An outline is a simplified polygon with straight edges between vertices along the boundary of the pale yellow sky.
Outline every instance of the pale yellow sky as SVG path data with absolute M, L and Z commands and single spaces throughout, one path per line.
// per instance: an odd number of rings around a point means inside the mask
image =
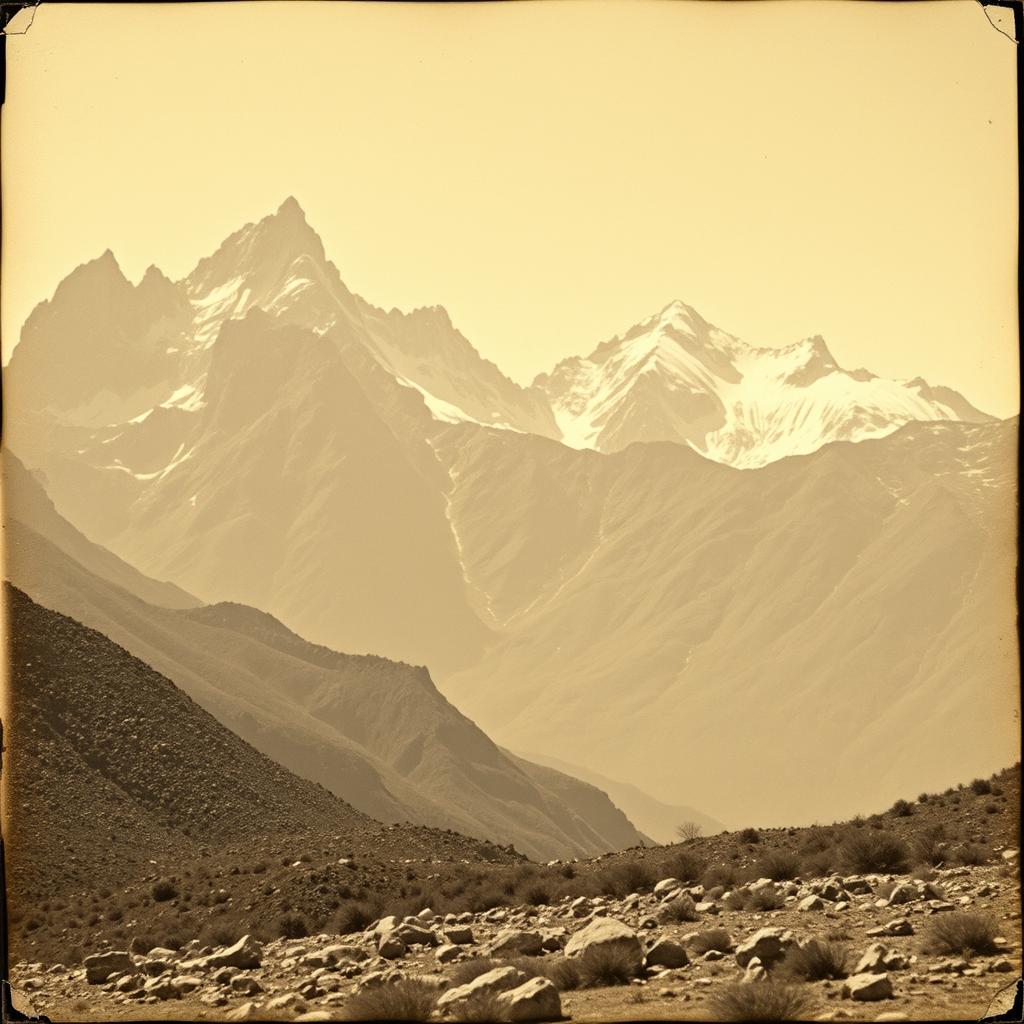
M 679 297 L 719 326 L 753 343 L 779 345 L 821 332 L 840 364 L 955 386 L 986 411 L 1005 416 L 1017 412 L 1015 52 L 972 0 L 906 4 L 787 0 L 738 4 L 691 0 L 524 0 L 488 4 L 283 3 L 42 5 L 28 33 L 8 39 L 8 93 L 3 119 L 3 349 L 5 362 L 27 313 L 74 267 L 110 247 L 133 280 L 152 262 L 177 278 L 232 231 L 296 195 L 349 286 L 374 303 L 404 307 L 441 303 L 478 350 L 520 382 L 622 330 Z

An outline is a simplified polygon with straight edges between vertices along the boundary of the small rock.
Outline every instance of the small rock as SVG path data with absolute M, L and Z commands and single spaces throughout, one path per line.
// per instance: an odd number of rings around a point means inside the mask
M 891 998 L 893 994 L 892 984 L 887 974 L 864 973 L 853 975 L 844 982 L 842 989 L 843 995 L 857 1001 L 874 1001 Z
M 496 1001 L 501 1009 L 503 1018 L 514 1022 L 559 1020 L 562 1016 L 560 997 L 557 989 L 551 981 L 542 977 L 534 977 L 516 988 L 497 994 Z

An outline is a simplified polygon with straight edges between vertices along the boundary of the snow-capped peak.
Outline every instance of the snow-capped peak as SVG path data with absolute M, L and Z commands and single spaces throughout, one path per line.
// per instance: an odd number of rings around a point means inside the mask
M 710 324 L 690 305 L 676 299 L 623 334 L 598 346 L 589 357 L 563 360 L 550 374 L 538 377 L 534 385 L 548 397 L 565 444 L 613 452 L 635 441 L 674 441 L 688 445 L 710 458 L 739 467 L 755 467 L 788 455 L 810 452 L 831 441 L 882 436 L 913 420 L 963 419 L 976 422 L 991 419 L 950 389 L 932 389 L 922 382 L 885 381 L 864 370 L 848 372 L 840 367 L 820 334 L 780 348 L 754 347 Z

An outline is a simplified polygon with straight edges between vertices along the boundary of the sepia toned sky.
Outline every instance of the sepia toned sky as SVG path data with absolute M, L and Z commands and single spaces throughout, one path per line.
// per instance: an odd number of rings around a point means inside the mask
M 751 344 L 780 345 L 820 332 L 841 365 L 955 386 L 979 407 L 1003 417 L 1017 412 L 1015 52 L 973 0 L 891 5 L 828 0 L 767 0 L 753 5 L 674 0 L 554 0 L 448 5 L 354 2 L 41 6 L 26 34 L 8 39 L 8 82 L 2 129 L 3 240 L 2 317 L 4 363 L 27 314 L 75 266 L 110 248 L 133 280 L 152 262 L 176 279 L 231 232 L 295 194 L 349 287 L 376 304 L 405 308 L 441 303 L 478 350 L 522 383 L 567 355 L 583 353 L 678 297 Z

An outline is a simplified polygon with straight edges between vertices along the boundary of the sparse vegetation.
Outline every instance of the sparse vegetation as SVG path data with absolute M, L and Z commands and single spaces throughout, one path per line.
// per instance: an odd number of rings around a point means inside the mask
M 970 783 L 970 788 L 978 796 L 991 794 L 992 790 L 992 785 L 990 781 L 986 779 L 977 778 Z
M 789 851 L 779 850 L 768 852 L 760 858 L 755 866 L 755 870 L 759 877 L 769 878 L 775 881 L 785 881 L 797 878 L 801 872 L 801 866 L 800 857 Z
M 763 1021 L 767 1022 L 796 1020 L 809 1013 L 812 1003 L 805 989 L 794 985 L 770 980 L 751 984 L 729 984 L 713 990 L 709 1002 L 713 1020 L 730 1022 Z
M 688 851 L 678 850 L 663 862 L 663 869 L 669 877 L 673 877 L 684 883 L 696 883 L 705 875 L 706 865 L 703 859 Z
M 914 813 L 912 804 L 906 800 L 902 799 L 896 801 L 892 808 L 892 813 L 898 817 L 909 817 Z
M 343 1008 L 343 1019 L 349 1021 L 424 1021 L 429 1017 L 436 1003 L 437 991 L 434 987 L 418 979 L 404 979 L 399 981 L 361 990 L 350 998 Z
M 161 902 L 168 901 L 177 897 L 179 892 L 174 882 L 168 879 L 162 879 L 153 884 L 151 891 L 151 895 L 154 901 Z
M 732 948 L 732 942 L 729 933 L 724 929 L 708 929 L 697 934 L 690 943 L 690 949 L 698 956 L 713 950 L 728 954 Z
M 699 920 L 700 915 L 697 913 L 693 899 L 684 893 L 664 902 L 659 909 L 658 916 L 661 921 L 667 923 L 679 923 L 690 922 Z
M 292 939 L 302 938 L 310 935 L 310 924 L 303 915 L 296 913 L 285 913 L 278 917 L 275 927 L 276 932 L 281 938 Z
M 897 873 L 907 871 L 909 864 L 909 851 L 906 844 L 896 836 L 867 831 L 852 834 L 845 840 L 842 850 L 844 861 L 851 871 L 860 873 L 875 872 Z
M 589 949 L 578 960 L 582 985 L 586 987 L 601 987 L 628 984 L 636 973 L 636 966 L 630 954 L 615 946 L 597 946 Z
M 755 828 L 749 827 L 743 829 L 738 836 L 740 842 L 748 844 L 756 844 L 760 842 L 760 834 Z
M 802 946 L 795 946 L 790 949 L 778 969 L 778 975 L 781 979 L 797 981 L 813 981 L 842 979 L 846 977 L 849 954 L 847 947 L 840 943 L 813 939 Z
M 998 936 L 998 925 L 994 917 L 989 914 L 960 911 L 936 915 L 929 924 L 923 944 L 926 952 L 966 956 L 995 954 L 999 947 L 994 941 Z

